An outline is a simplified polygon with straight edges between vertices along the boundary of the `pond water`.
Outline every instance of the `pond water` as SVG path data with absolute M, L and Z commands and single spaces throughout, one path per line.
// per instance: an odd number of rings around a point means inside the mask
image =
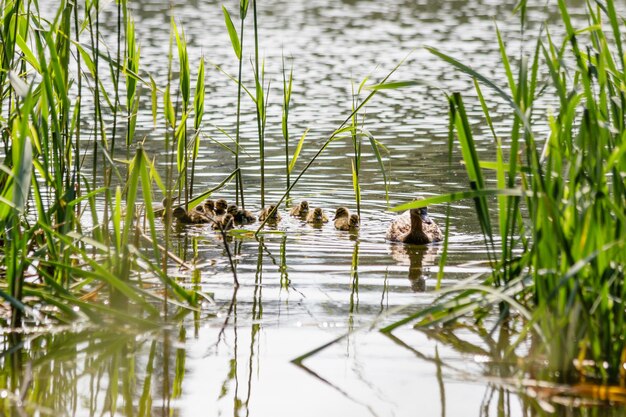
M 406 57 L 394 80 L 424 80 L 432 85 L 381 93 L 367 106 L 365 126 L 388 150 L 385 161 L 390 181 L 390 203 L 386 203 L 384 182 L 373 153 L 366 146 L 361 173 L 362 199 L 362 227 L 358 234 L 336 231 L 330 223 L 316 229 L 288 216 L 282 206 L 283 219 L 275 233 L 235 238 L 230 242 L 241 286 L 236 290 L 223 243 L 211 229 L 193 226 L 176 230 L 172 245 L 177 254 L 197 267 L 195 274 L 172 267 L 171 274 L 211 295 L 214 302 L 206 302 L 199 313 L 169 314 L 167 328 L 59 328 L 50 333 L 7 336 L 4 346 L 5 366 L 2 376 L 13 389 L 0 393 L 10 397 L 31 386 L 33 393 L 9 410 L 14 415 L 103 415 L 114 409 L 116 415 L 199 416 L 405 416 L 560 415 L 606 415 L 609 409 L 581 409 L 535 400 L 519 394 L 514 366 L 496 367 L 489 354 L 499 337 L 474 329 L 459 329 L 465 343 L 403 326 L 388 337 L 376 330 L 432 303 L 442 246 L 410 247 L 388 244 L 384 239 L 386 228 L 395 215 L 386 209 L 417 197 L 467 189 L 468 183 L 458 150 L 449 158 L 445 91 L 460 90 L 472 96 L 470 82 L 421 47 L 428 44 L 459 58 L 504 85 L 493 22 L 495 17 L 513 56 L 533 41 L 536 29 L 520 36 L 518 17 L 510 14 L 517 1 L 346 0 L 276 1 L 259 3 L 261 49 L 271 90 L 268 109 L 266 183 L 267 201 L 277 201 L 284 192 L 284 145 L 280 131 L 281 55 L 294 65 L 294 87 L 290 120 L 293 146 L 305 129 L 310 128 L 296 171 L 302 168 L 330 134 L 351 112 L 351 82 L 359 83 L 367 74 L 378 80 Z M 193 69 L 202 55 L 231 74 L 236 74 L 236 62 L 217 1 L 175 1 L 173 12 L 186 35 Z M 295 201 L 305 199 L 331 213 L 341 204 L 355 209 L 351 175 L 351 142 L 346 139 L 334 142 L 291 192 Z M 482 236 L 470 201 L 451 206 L 449 251 L 442 286 L 451 286 L 475 274 L 488 272 Z M 133 6 L 144 69 L 162 84 L 167 75 L 170 3 L 151 0 Z M 207 69 L 206 135 L 230 144 L 215 126 L 234 132 L 237 88 L 223 74 Z M 260 209 L 256 123 L 251 102 L 244 98 L 243 135 L 243 168 L 247 208 Z M 232 155 L 205 139 L 196 165 L 196 188 L 203 191 L 221 182 L 234 168 Z M 153 127 L 147 107 L 140 116 L 139 132 L 150 155 L 162 155 L 164 131 Z M 477 116 L 475 130 L 483 155 L 489 155 L 493 148 L 475 101 L 467 99 L 468 112 Z M 489 95 L 499 132 L 506 141 L 507 125 L 501 120 L 511 111 Z M 529 21 L 540 22 L 555 11 L 540 4 L 529 9 Z M 104 33 L 114 25 L 114 4 L 104 10 Z M 431 218 L 445 225 L 445 207 L 431 207 Z M 252 50 L 251 26 L 247 26 L 243 52 L 247 58 Z M 233 183 L 213 196 L 234 200 Z M 297 365 L 292 360 L 323 347 Z M 238 1 L 225 4 L 236 17 Z M 583 2 L 573 2 L 573 12 L 582 10 Z M 250 86 L 250 66 L 247 61 L 246 76 Z

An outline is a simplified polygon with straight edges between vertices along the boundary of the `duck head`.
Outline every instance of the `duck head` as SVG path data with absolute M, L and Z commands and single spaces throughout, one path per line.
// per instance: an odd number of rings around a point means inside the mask
M 215 202 L 215 211 L 219 214 L 225 212 L 228 206 L 228 204 L 226 200 L 224 199 L 220 199 Z
M 177 197 L 166 197 L 162 199 L 161 203 L 164 208 L 168 208 L 168 209 L 172 207 L 174 201 L 177 200 Z
M 337 207 L 333 220 L 336 220 L 343 217 L 350 217 L 350 215 L 349 210 L 345 207 L 339 207 L 338 209 Z M 357 222 L 358 220 L 358 215 L 357 217 Z
M 301 212 L 307 212 L 309 209 L 309 205 L 307 201 L 301 201 L 300 204 L 300 208 Z
M 323 220 L 323 211 L 321 208 L 317 207 L 318 208 L 315 208 L 313 212 L 313 216 L 315 220 Z
M 429 224 L 433 222 L 428 215 L 428 212 L 426 207 L 421 207 L 423 208 L 415 208 L 410 210 L 410 214 L 412 219 L 414 220 L 418 220 L 420 223 L 424 223 Z
M 267 218 L 271 220 L 276 220 L 278 215 L 278 212 L 275 205 L 271 205 L 267 207 Z
M 205 209 L 207 209 L 211 211 L 214 211 L 215 207 L 215 203 L 213 200 L 209 199 L 207 199 L 203 204 Z
M 177 219 L 181 219 L 185 217 L 187 214 L 186 210 L 182 207 L 178 206 L 180 207 L 176 207 L 172 212 L 172 216 Z
M 238 207 L 235 205 L 229 205 L 227 209 L 227 213 L 233 216 L 238 212 Z

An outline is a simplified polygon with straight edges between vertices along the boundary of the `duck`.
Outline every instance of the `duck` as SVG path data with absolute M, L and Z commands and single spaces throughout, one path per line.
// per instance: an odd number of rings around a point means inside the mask
M 214 207 L 214 212 L 216 216 L 222 216 L 227 213 L 226 212 L 228 207 L 228 202 L 224 199 L 220 199 L 215 202 Z
M 233 216 L 236 214 L 239 209 L 237 205 L 231 204 L 232 205 L 228 205 L 226 212 L 227 214 L 231 214 Z
M 259 212 L 259 221 L 277 222 L 281 220 L 281 217 L 277 210 L 275 205 L 270 205 Z
M 308 202 L 303 200 L 297 205 L 293 207 L 290 211 L 290 215 L 294 217 L 303 217 L 307 215 L 309 211 L 309 206 Z
M 351 230 L 356 229 L 360 227 L 360 218 L 358 214 L 351 214 L 349 219 L 348 226 L 348 230 Z
M 360 217 L 356 214 L 350 214 L 349 209 L 345 207 L 340 207 L 335 211 L 334 224 L 336 229 L 346 231 L 355 229 L 359 227 L 360 223 Z
M 201 206 L 205 214 L 212 217 L 215 215 L 215 201 L 211 199 L 206 199 Z
M 233 215 L 235 224 L 242 225 L 250 224 L 255 222 L 257 217 L 253 215 L 250 211 L 242 209 L 240 209 Z
M 306 218 L 306 222 L 311 224 L 322 223 L 326 223 L 328 222 L 328 218 L 324 213 L 322 208 L 317 207 L 313 211 L 308 214 Z
M 233 218 L 234 223 L 237 225 L 244 225 L 253 223 L 256 221 L 256 217 L 251 212 L 247 210 L 241 209 L 236 205 L 229 205 L 227 209 L 227 214 L 230 214 Z
M 175 197 L 165 197 L 161 202 L 162 207 L 155 210 L 154 211 L 154 215 L 158 217 L 165 217 L 168 211 L 172 209 L 173 203 L 177 198 Z
M 350 220 L 350 210 L 346 207 L 339 207 L 335 212 L 335 217 L 332 218 L 335 223 L 335 229 L 340 230 L 347 230 L 351 227 L 349 226 Z
M 176 219 L 178 223 L 183 224 L 204 224 L 210 222 L 209 218 L 204 215 L 204 214 L 194 210 L 187 212 L 184 208 L 179 206 L 174 209 L 171 215 Z
M 229 213 L 227 213 L 218 221 L 213 222 L 212 227 L 215 230 L 220 230 L 225 231 L 230 230 L 234 228 L 234 220 L 233 216 Z
M 408 213 L 405 213 L 394 220 L 391 224 L 386 235 L 386 239 L 390 241 L 422 245 L 443 240 L 443 234 L 439 227 L 428 215 L 427 207 L 411 209 Z

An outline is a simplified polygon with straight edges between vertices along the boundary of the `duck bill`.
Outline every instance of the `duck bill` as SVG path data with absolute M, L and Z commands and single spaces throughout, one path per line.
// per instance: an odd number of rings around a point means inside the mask
M 422 220 L 422 222 L 429 224 L 433 222 L 432 221 L 430 217 L 426 214 L 420 214 L 420 216 Z

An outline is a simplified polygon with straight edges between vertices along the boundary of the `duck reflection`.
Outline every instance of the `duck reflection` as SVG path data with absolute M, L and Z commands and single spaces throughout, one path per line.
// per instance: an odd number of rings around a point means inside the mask
M 436 265 L 438 253 L 440 249 L 440 245 L 408 245 L 392 244 L 390 247 L 390 252 L 393 259 L 400 265 L 408 265 L 408 278 L 411 285 L 411 289 L 415 292 L 424 292 L 426 289 L 426 280 L 432 266 Z

